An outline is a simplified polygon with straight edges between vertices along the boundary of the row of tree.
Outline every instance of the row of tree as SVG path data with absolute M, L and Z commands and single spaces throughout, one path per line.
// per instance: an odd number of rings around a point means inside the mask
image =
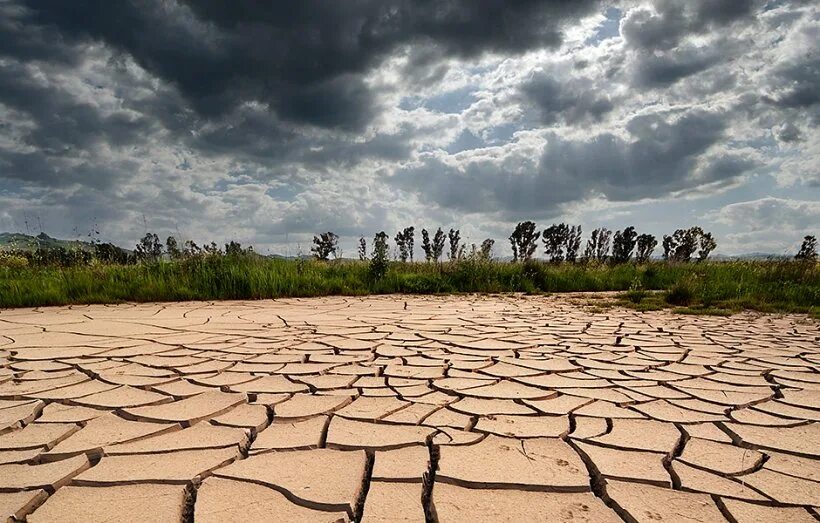
M 558 263 L 562 262 L 591 261 L 625 263 L 633 258 L 639 262 L 647 262 L 659 243 L 652 234 L 638 234 L 633 226 L 613 232 L 604 227 L 593 230 L 582 252 L 582 229 L 580 225 L 554 224 L 540 232 L 533 221 L 519 222 L 509 238 L 513 255 L 513 261 L 526 261 L 532 259 L 539 247 L 539 238 L 543 244 L 544 253 L 551 262 Z M 492 256 L 494 239 L 485 239 L 478 247 L 475 243 L 468 254 L 458 229 L 450 229 L 447 234 L 439 227 L 432 236 L 426 229 L 422 229 L 422 248 L 427 262 L 439 262 L 444 254 L 445 245 L 449 243 L 449 261 L 457 261 L 468 255 L 489 260 Z M 687 229 L 678 229 L 671 235 L 663 235 L 663 259 L 687 262 L 696 254 L 698 261 L 706 260 L 717 245 L 713 236 L 698 226 Z M 394 239 L 396 245 L 394 258 L 401 262 L 414 261 L 415 228 L 411 226 L 397 232 Z M 338 236 L 331 231 L 314 236 L 311 252 L 319 259 L 328 260 L 330 256 L 339 257 Z M 380 232 L 373 240 L 374 256 L 387 256 L 387 234 Z M 367 241 L 361 236 L 358 246 L 359 260 L 368 260 Z
M 580 225 L 554 224 L 539 232 L 535 223 L 531 221 L 519 222 L 510 238 L 514 261 L 525 261 L 531 259 L 537 250 L 539 237 L 544 245 L 544 252 L 551 262 L 570 262 L 595 260 L 622 263 L 628 262 L 634 255 L 637 262 L 645 262 L 649 260 L 658 243 L 656 237 L 650 234 L 638 234 L 633 226 L 613 232 L 604 227 L 593 230 L 582 253 L 580 249 L 582 240 L 582 229 Z M 699 227 L 692 227 L 688 229 L 678 229 L 671 235 L 663 235 L 663 258 L 676 261 L 690 261 L 695 252 L 699 261 L 705 260 L 717 245 L 711 233 L 705 232 Z
M 582 231 L 580 225 L 554 224 L 539 232 L 534 222 L 526 221 L 518 224 L 510 237 L 514 261 L 530 260 L 538 249 L 540 239 L 547 257 L 551 262 L 597 261 L 623 264 L 633 259 L 641 263 L 649 260 L 658 244 L 657 238 L 650 234 L 638 234 L 632 226 L 613 232 L 603 227 L 593 230 L 582 251 Z M 32 265 L 65 267 L 95 263 L 106 263 L 122 265 L 157 261 L 161 259 L 182 260 L 212 256 L 236 256 L 253 254 L 253 247 L 243 248 L 238 242 L 230 241 L 221 248 L 214 242 L 201 246 L 189 240 L 180 245 L 174 236 L 169 236 L 163 244 L 155 233 L 147 233 L 130 252 L 110 243 L 94 243 L 92 249 L 41 248 L 33 250 L 15 249 L 3 252 L 5 256 L 15 256 Z M 459 229 L 451 229 L 446 233 L 439 227 L 432 235 L 426 229 L 422 229 L 422 249 L 428 262 L 439 262 L 444 256 L 445 247 L 449 246 L 448 259 L 455 262 L 466 258 L 482 260 L 492 259 L 494 239 L 485 239 L 480 245 L 472 244 L 469 250 L 462 241 Z M 686 228 L 662 237 L 663 259 L 687 263 L 694 257 L 699 261 L 706 260 L 716 246 L 713 236 L 699 227 Z M 390 257 L 389 236 L 380 231 L 374 238 L 369 254 L 366 238 L 359 238 L 358 255 L 360 260 L 369 260 L 376 273 L 386 271 Z M 338 245 L 339 236 L 332 232 L 326 232 L 314 237 L 312 251 L 317 259 L 328 260 L 330 256 L 342 257 Z M 395 234 L 394 260 L 413 262 L 415 227 L 408 227 Z M 806 235 L 794 259 L 806 261 L 817 261 L 817 238 L 812 235 Z
M 215 242 L 201 246 L 191 240 L 187 240 L 180 246 L 174 235 L 167 237 L 164 247 L 157 235 L 149 232 L 137 244 L 133 252 L 134 259 L 139 262 L 152 262 L 157 261 L 165 255 L 172 260 L 180 260 L 206 256 L 235 256 L 253 253 L 253 246 L 243 249 L 240 243 L 232 241 L 226 244 L 223 251 Z
M 427 262 L 439 262 L 444 254 L 445 245 L 449 243 L 449 252 L 448 257 L 450 261 L 457 261 L 469 255 L 490 260 L 495 240 L 487 238 L 478 246 L 473 243 L 468 253 L 466 244 L 461 241 L 460 229 L 450 229 L 447 234 L 439 227 L 431 237 L 427 229 L 422 229 L 422 248 Z M 339 236 L 332 232 L 327 232 L 314 236 L 311 251 L 318 260 L 329 260 L 331 255 L 338 258 L 342 255 L 338 245 Z M 394 256 L 396 260 L 404 262 L 414 262 L 415 238 L 415 227 L 410 226 L 398 232 L 394 237 L 396 246 Z M 375 236 L 372 244 L 374 255 L 383 247 L 387 258 L 389 250 L 387 245 L 388 235 L 382 231 Z M 358 244 L 358 256 L 360 260 L 368 260 L 367 241 L 364 237 L 360 237 Z

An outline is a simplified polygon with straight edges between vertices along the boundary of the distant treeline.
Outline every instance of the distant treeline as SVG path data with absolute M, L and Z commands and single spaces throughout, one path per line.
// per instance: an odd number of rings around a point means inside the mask
M 582 229 L 580 225 L 554 224 L 540 231 L 533 221 L 525 221 L 518 223 L 509 237 L 513 262 L 526 262 L 533 259 L 541 246 L 547 261 L 551 263 L 603 263 L 615 265 L 631 262 L 645 263 L 650 260 L 658 245 L 657 237 L 647 233 L 639 234 L 633 225 L 614 232 L 602 227 L 593 230 L 582 248 Z M 129 251 L 111 243 L 92 242 L 85 248 L 66 248 L 62 246 L 39 247 L 34 249 L 7 249 L 0 251 L 0 267 L 50 266 L 67 267 L 101 264 L 127 265 L 217 257 L 257 256 L 252 246 L 245 247 L 234 241 L 224 244 L 224 248 L 213 242 L 201 246 L 190 240 L 181 243 L 173 236 L 168 236 L 163 243 L 157 234 L 149 232 Z M 492 260 L 495 240 L 489 238 L 468 248 L 461 238 L 460 229 L 450 229 L 445 233 L 440 227 L 434 233 L 421 229 L 421 248 L 427 263 Z M 718 245 L 712 234 L 695 225 L 662 237 L 662 259 L 675 262 L 705 261 Z M 387 271 L 391 256 L 388 234 L 382 231 L 375 235 L 369 247 L 363 236 L 358 241 L 358 259 L 368 262 L 372 275 L 379 277 Z M 394 237 L 393 260 L 401 262 L 414 262 L 415 244 L 415 227 L 410 226 L 397 232 Z M 311 252 L 316 259 L 326 261 L 332 258 L 341 258 L 338 235 L 331 231 L 314 236 Z M 817 241 L 814 235 L 806 235 L 795 259 L 813 261 L 817 260 Z

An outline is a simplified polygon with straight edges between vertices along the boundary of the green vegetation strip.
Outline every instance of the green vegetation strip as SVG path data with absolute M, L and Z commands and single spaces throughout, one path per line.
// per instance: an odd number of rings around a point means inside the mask
M 0 307 L 15 307 L 98 303 L 269 298 L 398 293 L 420 294 L 525 292 L 532 293 L 621 291 L 619 304 L 643 310 L 677 306 L 682 312 L 723 313 L 749 309 L 767 312 L 794 312 L 820 316 L 820 264 L 796 261 L 675 263 L 671 262 L 556 264 L 539 261 L 516 263 L 472 259 L 440 263 L 413 263 L 389 262 L 384 273 L 375 274 L 369 263 L 341 260 L 333 262 L 271 259 L 253 255 L 212 255 L 172 261 L 164 260 L 133 265 L 97 264 L 61 268 L 48 266 L 0 265 Z

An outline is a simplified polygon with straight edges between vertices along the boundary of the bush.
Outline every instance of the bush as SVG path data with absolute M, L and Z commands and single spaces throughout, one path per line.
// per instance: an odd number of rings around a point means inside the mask
M 673 305 L 682 306 L 687 306 L 692 303 L 694 296 L 694 291 L 691 284 L 684 282 L 679 282 L 672 286 L 667 292 L 665 298 L 666 302 Z
M 631 302 L 637 304 L 641 303 L 648 293 L 643 289 L 643 287 L 640 276 L 636 276 L 633 280 L 628 291 L 625 294 L 627 299 Z
M 18 270 L 23 269 L 29 266 L 28 258 L 22 256 L 11 254 L 0 253 L 0 267 L 3 267 L 14 270 Z

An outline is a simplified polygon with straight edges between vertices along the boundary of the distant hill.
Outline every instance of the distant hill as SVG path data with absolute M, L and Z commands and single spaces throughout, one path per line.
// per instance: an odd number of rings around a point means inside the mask
M 0 250 L 28 250 L 64 248 L 68 250 L 72 249 L 76 249 L 92 251 L 94 247 L 93 243 L 77 240 L 67 240 L 57 239 L 49 236 L 45 233 L 41 233 L 35 236 L 19 233 L 12 233 L 4 232 L 0 234 Z
M 749 253 L 746 253 L 734 255 L 727 255 L 719 254 L 711 255 L 709 259 L 716 261 L 727 260 L 725 261 L 738 260 L 765 261 L 768 260 L 786 260 L 793 259 L 793 255 L 778 254 L 759 252 L 753 252 Z

